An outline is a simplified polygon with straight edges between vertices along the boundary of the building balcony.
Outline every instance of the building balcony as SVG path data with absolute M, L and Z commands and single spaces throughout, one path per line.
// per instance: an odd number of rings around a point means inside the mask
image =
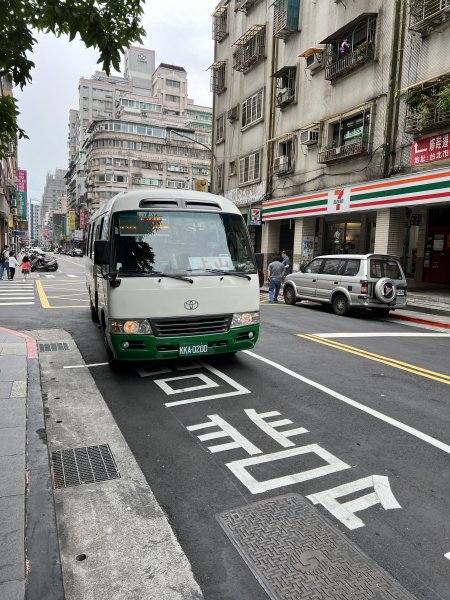
M 298 31 L 299 23 L 299 18 L 300 0 L 275 0 L 273 4 L 274 8 L 273 29 L 273 35 L 278 38 L 286 40 L 289 36 Z
M 406 118 L 405 132 L 416 135 L 450 126 L 450 109 L 443 111 L 436 109 L 432 109 L 428 111 L 415 111 L 410 113 Z
M 352 51 L 347 51 L 344 55 L 327 60 L 325 71 L 325 79 L 329 80 L 333 80 L 350 72 L 373 57 L 374 53 L 374 46 L 373 42 L 364 42 Z
M 321 149 L 318 154 L 318 163 L 329 163 L 348 158 L 368 154 L 368 143 L 366 137 L 363 137 L 352 143 L 341 146 Z
M 421 33 L 422 35 L 426 35 L 432 31 L 437 26 L 448 20 L 450 17 L 450 0 L 411 0 L 410 5 L 410 22 L 409 29 Z

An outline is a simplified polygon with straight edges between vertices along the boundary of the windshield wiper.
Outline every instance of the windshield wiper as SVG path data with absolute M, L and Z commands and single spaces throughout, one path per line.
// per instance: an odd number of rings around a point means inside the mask
M 130 270 L 120 272 L 125 275 L 130 273 L 134 274 L 138 274 L 143 276 L 152 277 L 166 278 L 170 278 L 187 281 L 190 283 L 194 283 L 193 279 L 181 275 L 169 274 L 158 271 L 152 271 Z
M 217 269 L 203 269 L 207 272 L 208 272 L 220 275 L 227 275 L 246 278 L 250 281 L 251 279 L 250 275 L 241 272 L 233 271 L 228 271 Z

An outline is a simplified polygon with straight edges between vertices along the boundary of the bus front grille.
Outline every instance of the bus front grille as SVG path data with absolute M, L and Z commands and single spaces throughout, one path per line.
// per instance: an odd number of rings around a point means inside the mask
M 213 315 L 193 318 L 176 318 L 151 320 L 152 329 L 155 336 L 161 337 L 190 336 L 208 334 L 224 333 L 228 331 L 230 326 L 232 315 Z

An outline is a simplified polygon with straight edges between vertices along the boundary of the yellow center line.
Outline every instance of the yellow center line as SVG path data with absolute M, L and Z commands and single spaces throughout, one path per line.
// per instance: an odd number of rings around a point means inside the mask
M 333 342 L 319 338 L 313 335 L 303 334 L 297 334 L 297 336 L 339 350 L 359 356 L 373 361 L 382 363 L 386 365 L 430 379 L 450 385 L 450 376 L 440 373 L 432 371 L 394 359 L 372 353 L 344 344 Z
M 47 309 L 51 307 L 49 303 L 46 295 L 43 288 L 42 283 L 38 280 L 36 280 L 36 286 L 41 303 L 42 307 Z

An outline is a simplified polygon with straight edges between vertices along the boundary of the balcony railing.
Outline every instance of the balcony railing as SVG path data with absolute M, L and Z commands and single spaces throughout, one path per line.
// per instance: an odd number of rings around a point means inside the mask
M 411 0 L 410 7 L 410 29 L 425 35 L 433 30 L 436 25 L 439 25 L 450 18 L 450 0 Z
M 406 118 L 405 132 L 413 134 L 420 134 L 423 132 L 435 130 L 450 125 L 450 109 L 445 111 L 441 111 L 437 109 L 433 109 L 428 112 L 416 111 L 412 111 Z
M 337 59 L 335 53 L 333 57 L 333 50 L 327 52 L 327 57 L 325 71 L 325 79 L 332 80 L 348 73 L 373 57 L 374 53 L 374 43 L 370 41 L 361 44 L 352 51 L 348 51 Z
M 347 145 L 330 148 L 325 148 L 318 152 L 318 163 L 328 163 L 344 159 L 349 157 L 368 154 L 368 146 L 367 135 L 355 142 Z

